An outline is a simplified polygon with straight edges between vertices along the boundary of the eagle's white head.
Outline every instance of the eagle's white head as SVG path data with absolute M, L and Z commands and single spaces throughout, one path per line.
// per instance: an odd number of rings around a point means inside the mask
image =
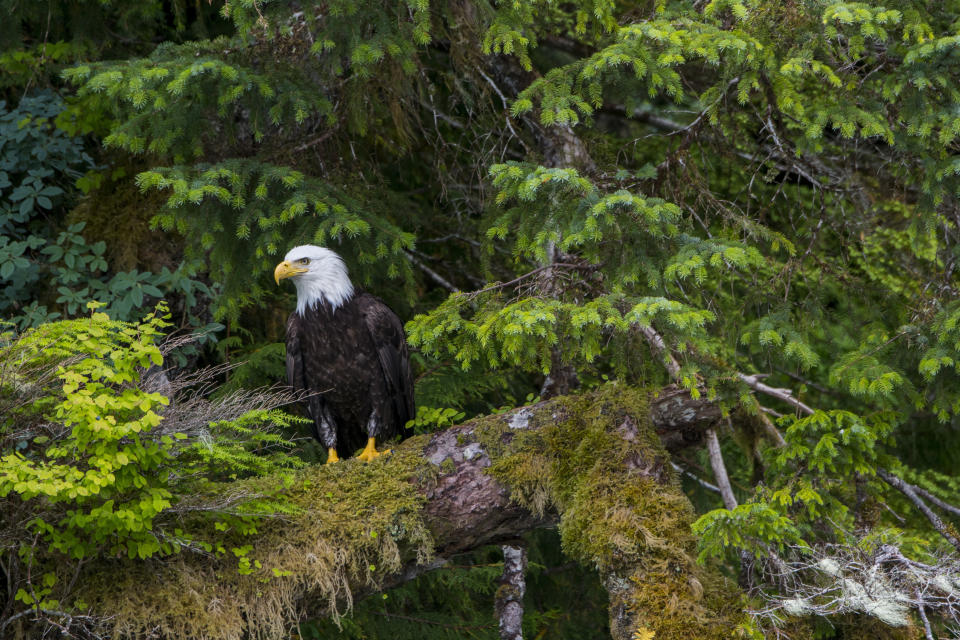
M 333 311 L 350 299 L 354 292 L 353 286 L 348 276 L 347 269 L 339 255 L 328 249 L 312 245 L 303 245 L 291 249 L 275 269 L 275 279 L 278 285 L 281 279 L 291 278 L 297 289 L 297 312 L 301 314 L 320 303 L 328 303 Z

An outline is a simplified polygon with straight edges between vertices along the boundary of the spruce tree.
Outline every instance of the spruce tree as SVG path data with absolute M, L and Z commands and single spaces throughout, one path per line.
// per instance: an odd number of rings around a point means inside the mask
M 16 5 L 2 33 L 0 88 L 18 122 L 0 120 L 22 155 L 55 178 L 0 165 L 0 272 L 22 277 L 8 286 L 20 327 L 84 313 L 81 291 L 101 292 L 116 320 L 129 320 L 118 300 L 171 297 L 185 327 L 222 323 L 219 348 L 203 358 L 245 361 L 232 373 L 231 389 L 282 380 L 283 320 L 292 302 L 270 279 L 286 249 L 309 241 L 343 254 L 356 281 L 384 298 L 404 316 L 419 372 L 417 431 L 435 432 L 463 419 L 596 388 L 679 388 L 720 408 L 723 418 L 673 463 L 700 515 L 693 526 L 701 562 L 738 579 L 754 617 L 742 632 L 759 634 L 794 625 L 810 638 L 828 624 L 848 634 L 860 624 L 916 628 L 932 638 L 960 625 L 953 599 L 960 583 L 956 428 L 960 409 L 960 305 L 956 296 L 960 191 L 957 34 L 960 3 L 728 0 L 599 2 L 304 2 L 237 0 L 216 4 L 114 2 Z M 132 200 L 154 227 L 138 236 L 140 243 L 169 243 L 163 259 L 114 283 L 109 268 L 76 270 L 75 285 L 57 298 L 36 285 L 69 270 L 43 270 L 58 241 L 38 228 L 74 233 L 115 224 Z M 471 608 L 490 605 L 489 570 L 457 575 L 477 599 L 455 602 L 442 578 L 426 577 L 398 594 L 397 617 L 440 603 L 433 631 L 461 627 L 494 637 Z M 586 627 L 596 618 L 551 618 L 547 608 L 530 607 L 529 632 Z M 346 632 L 377 637 L 382 611 L 366 604 Z M 537 536 L 530 557 L 558 560 L 556 538 Z M 63 112 L 26 114 L 34 105 L 55 94 L 64 99 Z M 46 162 L 46 137 L 59 140 L 64 162 Z M 78 253 L 91 265 L 104 252 L 120 265 L 110 245 Z M 39 179 L 57 185 L 59 201 L 43 204 Z M 183 264 L 176 287 L 158 278 Z M 491 564 L 482 550 L 470 562 Z

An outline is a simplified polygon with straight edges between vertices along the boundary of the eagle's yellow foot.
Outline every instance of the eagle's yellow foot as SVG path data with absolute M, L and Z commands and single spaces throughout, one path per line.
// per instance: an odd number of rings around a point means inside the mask
M 329 465 L 330 464 L 336 463 L 340 461 L 335 448 L 328 448 L 328 458 L 325 464 Z
M 375 438 L 371 437 L 363 451 L 356 457 L 366 462 L 370 462 L 381 455 L 389 454 L 391 450 L 386 450 L 378 452 L 375 447 Z

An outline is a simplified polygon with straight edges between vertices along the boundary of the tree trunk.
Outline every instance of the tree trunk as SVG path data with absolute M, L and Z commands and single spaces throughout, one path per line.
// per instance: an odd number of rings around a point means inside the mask
M 115 636 L 150 634 L 155 637 L 284 638 L 298 621 L 311 617 L 344 615 L 357 598 L 393 586 L 442 565 L 449 556 L 485 545 L 511 543 L 534 527 L 558 526 L 566 553 L 598 571 L 610 594 L 611 629 L 615 640 L 630 640 L 637 632 L 652 631 L 656 638 L 725 638 L 744 616 L 736 587 L 695 565 L 689 525 L 695 515 L 671 468 L 668 451 L 696 442 L 720 417 L 719 407 L 671 386 L 656 394 L 610 384 L 597 392 L 557 399 L 474 420 L 442 432 L 406 440 L 389 456 L 368 464 L 355 460 L 301 471 L 282 493 L 298 511 L 260 523 L 256 533 L 237 533 L 221 554 L 186 551 L 167 560 L 101 560 L 85 567 L 77 587 L 91 613 L 103 621 L 103 630 Z M 262 496 L 278 479 L 234 482 L 224 487 Z M 195 526 L 197 515 L 184 510 L 183 523 Z
M 526 548 L 521 544 L 516 545 L 503 545 L 504 566 L 495 598 L 495 612 L 499 622 L 499 634 L 501 640 L 523 640 L 522 632 L 523 612 L 523 600 L 525 592 L 525 573 L 527 565 Z

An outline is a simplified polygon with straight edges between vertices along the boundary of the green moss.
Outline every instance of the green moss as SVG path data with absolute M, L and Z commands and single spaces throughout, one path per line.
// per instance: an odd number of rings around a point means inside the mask
M 559 514 L 561 539 L 565 553 L 601 573 L 611 593 L 613 611 L 628 611 L 632 626 L 627 635 L 641 628 L 654 632 L 657 640 L 729 638 L 736 627 L 747 622 L 740 592 L 722 577 L 695 564 L 695 541 L 689 529 L 695 514 L 669 464 L 669 458 L 648 421 L 648 392 L 608 384 L 595 393 L 558 399 L 546 410 L 537 411 L 541 421 L 550 420 L 551 424 L 530 424 L 537 428 L 513 429 L 502 421 L 481 424 L 476 431 L 478 439 L 486 445 L 493 461 L 489 472 L 511 489 L 512 499 L 538 514 L 553 510 Z M 610 620 L 616 634 L 617 620 Z
M 298 474 L 286 494 L 296 513 L 276 518 L 251 535 L 211 532 L 211 538 L 224 539 L 225 553 L 203 555 L 186 551 L 174 559 L 109 566 L 107 562 L 88 568 L 84 593 L 85 603 L 95 611 L 110 612 L 113 636 L 138 636 L 153 631 L 164 637 L 197 638 L 286 637 L 291 623 L 308 613 L 338 617 L 351 609 L 353 598 L 351 583 L 376 589 L 383 579 L 411 560 L 425 562 L 432 556 L 432 539 L 420 516 L 423 499 L 414 480 L 422 464 L 420 452 L 426 439 L 418 437 L 410 444 L 369 465 L 353 460 L 329 466 L 314 466 Z M 223 489 L 233 495 L 238 491 L 252 495 L 275 490 L 278 478 L 263 478 L 256 481 L 234 483 Z M 253 571 L 245 576 L 238 570 L 241 562 L 232 549 L 243 551 L 244 544 L 253 547 L 244 555 Z
M 426 462 L 422 453 L 431 436 L 418 436 L 399 445 L 392 455 L 368 465 L 353 461 L 301 471 L 285 494 L 297 511 L 269 523 L 252 535 L 211 532 L 211 538 L 224 539 L 225 553 L 202 557 L 191 551 L 169 560 L 90 567 L 83 595 L 94 610 L 112 612 L 115 636 L 144 634 L 153 629 L 167 637 L 228 638 L 285 636 L 290 624 L 309 615 L 340 616 L 351 608 L 354 584 L 372 591 L 407 562 L 429 560 L 433 541 L 422 515 L 423 493 L 445 469 Z M 525 414 L 528 424 L 516 415 L 481 417 L 457 444 L 480 443 L 492 461 L 488 472 L 509 487 L 514 500 L 537 514 L 557 513 L 564 552 L 599 573 L 611 595 L 611 624 L 617 637 L 627 637 L 641 627 L 654 632 L 658 640 L 727 638 L 746 618 L 739 590 L 715 573 L 694 564 L 695 541 L 689 529 L 694 513 L 669 465 L 669 458 L 648 421 L 648 395 L 645 391 L 609 385 L 584 396 L 560 398 Z M 280 480 L 270 477 L 222 486 L 223 492 L 272 493 Z M 247 576 L 237 570 L 244 557 L 253 571 Z M 247 546 L 250 551 L 240 559 L 230 549 Z
M 455 463 L 451 459 L 447 458 L 447 459 L 443 460 L 440 466 L 440 471 L 444 473 L 452 473 L 455 469 Z

